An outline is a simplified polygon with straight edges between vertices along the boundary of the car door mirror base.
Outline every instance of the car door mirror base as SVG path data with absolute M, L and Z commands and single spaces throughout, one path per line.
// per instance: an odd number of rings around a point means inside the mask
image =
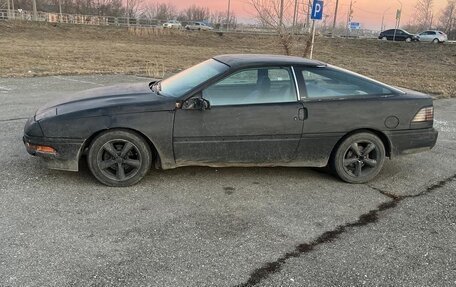
M 201 111 L 211 109 L 211 106 L 209 101 L 203 98 L 197 97 L 193 97 L 195 98 L 191 98 L 185 101 L 182 106 L 183 109 L 192 110 L 199 110 Z

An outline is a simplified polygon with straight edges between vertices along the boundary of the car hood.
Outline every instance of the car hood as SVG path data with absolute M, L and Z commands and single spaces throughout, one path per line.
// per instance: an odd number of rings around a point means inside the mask
M 75 93 L 57 100 L 48 103 L 38 110 L 37 114 L 53 108 L 57 108 L 57 115 L 65 114 L 80 111 L 96 110 L 98 114 L 107 114 L 115 112 L 136 112 L 145 111 L 168 110 L 175 108 L 175 98 L 163 96 L 152 92 L 149 86 L 149 82 L 143 83 L 124 84 L 120 84 L 104 87 L 91 89 Z

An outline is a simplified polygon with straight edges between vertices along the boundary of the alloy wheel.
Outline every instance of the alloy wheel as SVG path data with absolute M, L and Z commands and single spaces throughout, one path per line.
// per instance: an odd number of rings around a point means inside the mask
M 135 176 L 138 172 L 142 163 L 142 159 L 138 148 L 132 143 L 123 139 L 115 139 L 105 143 L 99 151 L 97 157 L 97 165 L 103 175 L 113 180 L 120 181 L 125 181 Z
M 344 153 L 343 164 L 344 171 L 348 174 L 354 177 L 362 177 L 368 174 L 376 168 L 379 158 L 379 154 L 377 146 L 371 141 L 363 140 L 365 141 L 361 141 L 352 143 Z

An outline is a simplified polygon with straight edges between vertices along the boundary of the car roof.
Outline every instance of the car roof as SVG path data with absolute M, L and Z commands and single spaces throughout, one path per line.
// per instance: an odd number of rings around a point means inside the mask
M 326 63 L 321 62 L 300 57 L 292 56 L 277 55 L 265 54 L 227 54 L 223 55 L 219 55 L 212 58 L 227 65 L 231 67 L 235 67 L 237 68 L 247 66 L 257 66 L 280 65 L 291 65 L 314 66 L 312 67 L 321 66 L 326 66 Z

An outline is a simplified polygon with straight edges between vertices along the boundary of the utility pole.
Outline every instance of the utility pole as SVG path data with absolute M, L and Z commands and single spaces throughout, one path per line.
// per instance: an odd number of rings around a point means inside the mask
M 293 21 L 293 32 L 295 29 L 297 18 L 297 14 L 298 4 L 298 0 L 295 0 L 294 6 Z
M 281 0 L 280 5 L 279 20 L 279 29 L 282 30 L 283 22 L 284 5 L 284 0 Z
M 12 18 L 15 19 L 15 13 L 14 0 L 11 0 Z
M 129 11 L 130 13 L 129 8 L 129 0 L 126 0 L 126 4 L 127 18 L 127 25 L 129 28 L 130 24 L 130 15 Z
M 37 10 L 36 0 L 32 0 L 33 8 L 33 19 L 34 21 L 38 21 Z
M 349 10 L 347 14 L 347 27 L 346 25 L 347 33 L 347 38 L 349 37 L 349 33 L 350 29 L 349 26 L 352 19 L 353 11 L 352 6 L 353 8 L 353 0 L 351 0 L 350 3 Z
M 309 2 L 305 5 L 307 8 L 306 12 L 307 11 L 306 25 L 306 29 L 309 29 L 310 20 L 311 6 L 312 6 L 310 1 L 312 0 L 308 0 L 307 2 Z
M 380 32 L 384 31 L 384 21 L 385 13 L 391 8 L 389 7 L 385 10 L 384 11 L 382 17 L 381 31 Z
M 338 8 L 339 0 L 336 0 L 335 10 L 334 15 L 333 23 L 332 32 L 332 37 L 334 37 L 336 25 L 337 18 Z
M 228 0 L 228 6 L 227 13 L 226 28 L 227 32 L 229 30 L 230 18 L 230 4 L 231 0 Z
M 59 5 L 59 11 L 60 17 L 59 22 L 62 22 L 63 18 L 62 20 L 62 11 L 61 0 L 58 1 Z
M 10 15 L 11 11 L 10 12 L 11 8 L 10 6 L 10 2 L 11 1 L 7 0 L 7 15 L 8 21 L 10 19 Z

